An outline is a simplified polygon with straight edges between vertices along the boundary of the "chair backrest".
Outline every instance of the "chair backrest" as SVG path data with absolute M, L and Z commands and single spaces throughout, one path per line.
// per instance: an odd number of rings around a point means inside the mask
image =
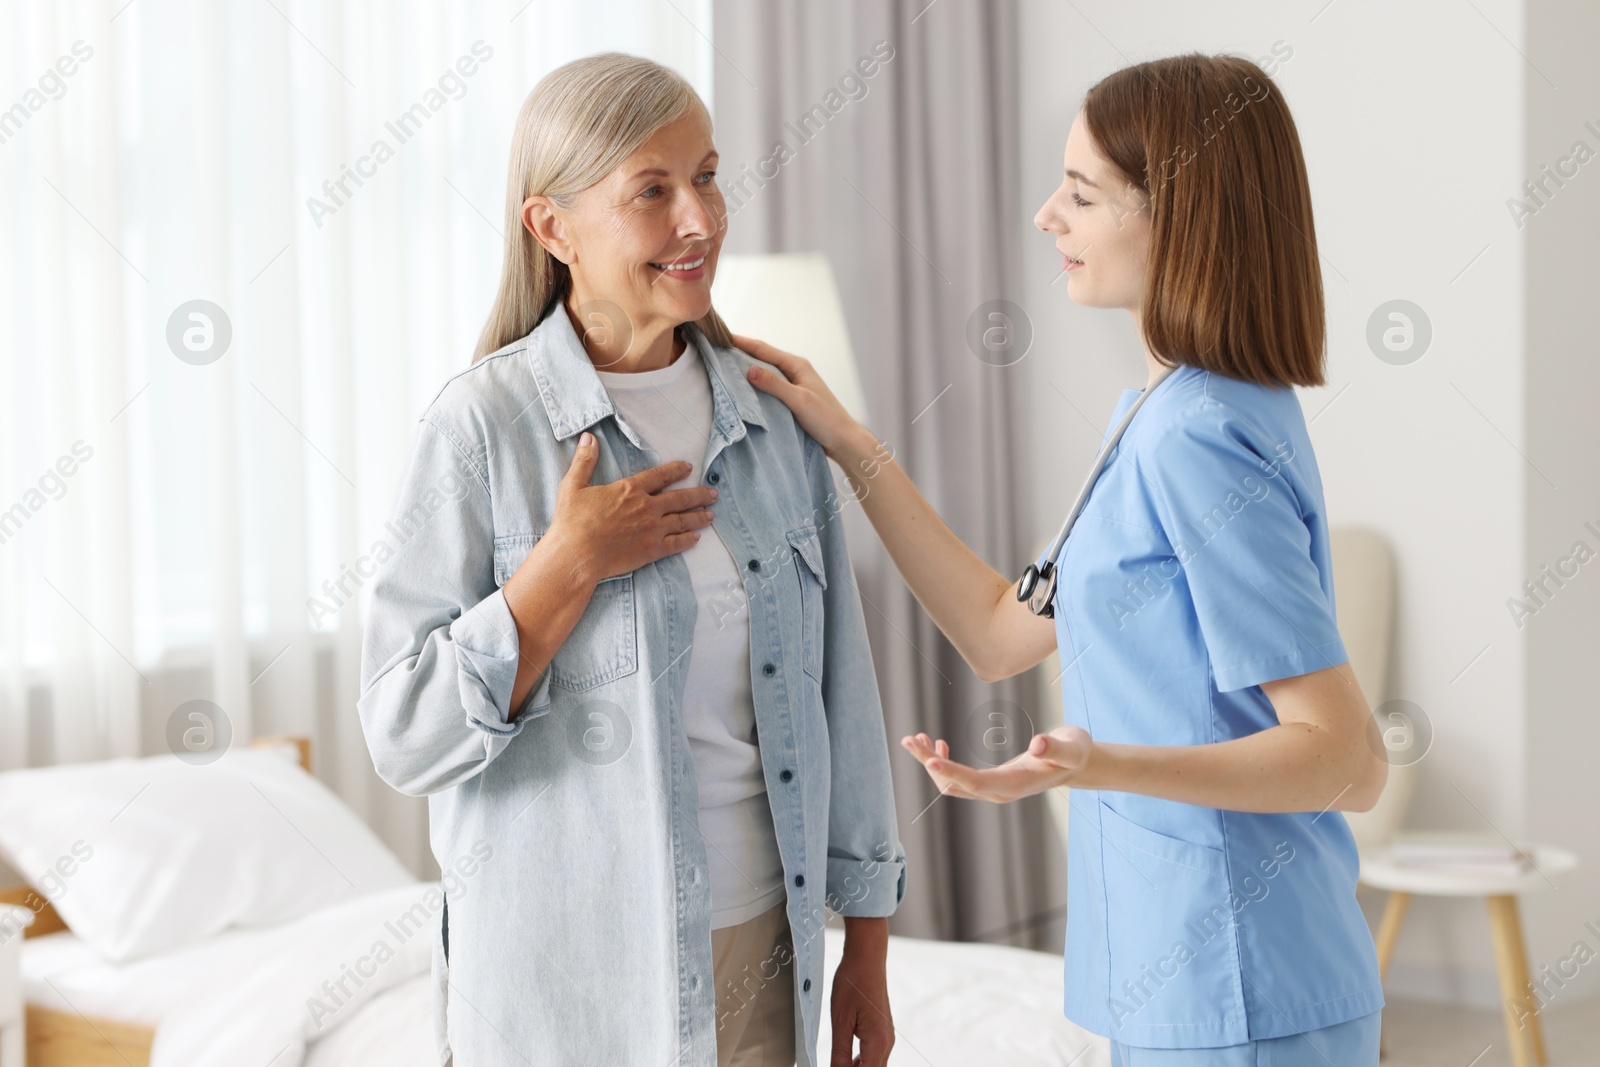
M 1355 677 L 1370 706 L 1375 709 L 1386 700 L 1395 599 L 1395 570 L 1392 552 L 1382 536 L 1368 527 L 1334 527 L 1331 532 L 1337 622 Z M 1359 847 L 1363 852 L 1388 842 L 1398 830 L 1411 796 L 1415 766 L 1391 766 L 1388 784 L 1379 802 L 1370 812 L 1344 812 Z M 1054 789 L 1046 794 L 1057 834 L 1065 846 L 1068 830 L 1069 799 L 1066 790 Z M 1053 722 L 1058 722 L 1061 696 L 1059 680 L 1049 686 Z M 1051 678 L 1060 674 L 1059 657 L 1053 655 L 1045 662 Z
M 1395 569 L 1392 551 L 1383 536 L 1370 528 L 1350 526 L 1331 529 L 1337 622 L 1353 671 L 1367 701 L 1375 711 L 1387 700 L 1395 603 Z M 1390 842 L 1400 827 L 1413 790 L 1415 766 L 1391 764 L 1388 783 L 1376 806 L 1371 811 L 1343 813 L 1362 852 Z

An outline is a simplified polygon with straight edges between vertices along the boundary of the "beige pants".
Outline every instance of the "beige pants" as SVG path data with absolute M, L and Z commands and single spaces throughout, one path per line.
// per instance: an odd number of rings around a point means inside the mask
M 717 1035 L 718 1067 L 793 1067 L 796 1055 L 796 1017 L 793 944 L 783 903 L 742 924 L 711 930 L 715 986 L 717 993 Z

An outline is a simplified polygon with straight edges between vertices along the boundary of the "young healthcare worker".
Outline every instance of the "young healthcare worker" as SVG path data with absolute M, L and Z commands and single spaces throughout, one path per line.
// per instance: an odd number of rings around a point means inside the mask
M 806 361 L 742 337 L 735 341 L 777 369 L 753 368 L 751 382 L 781 399 L 848 474 L 875 528 L 917 599 L 983 680 L 1009 678 L 1059 651 L 1066 726 L 1032 738 L 1026 753 L 996 768 L 974 769 L 952 760 L 947 742 L 919 734 L 902 740 L 944 794 L 1001 803 L 1061 786 L 1071 786 L 1065 1015 L 1110 1040 L 1117 1066 L 1376 1065 L 1382 994 L 1372 938 L 1356 902 L 1357 852 L 1342 811 L 1369 811 L 1385 785 L 1388 766 L 1369 744 L 1372 718 L 1336 628 L 1328 517 L 1307 427 L 1292 387 L 1324 384 L 1324 305 L 1307 177 L 1295 125 L 1279 91 L 1257 64 L 1238 57 L 1183 55 L 1113 72 L 1089 91 L 1066 139 L 1062 184 L 1037 213 L 1034 224 L 1053 237 L 1075 302 L 1131 311 L 1148 357 L 1146 388 L 1123 390 L 1071 531 L 1013 583 L 973 553 L 943 523 L 871 432 L 852 420 Z

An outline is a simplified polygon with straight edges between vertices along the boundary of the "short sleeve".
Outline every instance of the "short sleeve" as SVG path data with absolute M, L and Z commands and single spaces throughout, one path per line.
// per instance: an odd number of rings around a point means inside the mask
M 1348 660 L 1336 623 L 1326 531 L 1315 537 L 1313 526 L 1323 521 L 1312 452 L 1287 441 L 1267 441 L 1226 406 L 1209 404 L 1184 416 L 1135 457 L 1156 514 L 1184 574 L 1219 693 L 1329 668 Z

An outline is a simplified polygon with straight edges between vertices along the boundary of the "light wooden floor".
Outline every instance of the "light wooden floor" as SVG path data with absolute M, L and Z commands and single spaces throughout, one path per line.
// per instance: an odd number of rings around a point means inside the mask
M 1388 1055 L 1382 1060 L 1382 1067 L 1508 1067 L 1511 1063 L 1502 1014 L 1497 1010 L 1483 1010 L 1389 997 L 1385 1009 L 1385 1036 Z M 1600 1000 L 1563 1005 L 1553 1004 L 1542 1015 L 1550 1067 L 1593 1067 L 1600 1064 Z

